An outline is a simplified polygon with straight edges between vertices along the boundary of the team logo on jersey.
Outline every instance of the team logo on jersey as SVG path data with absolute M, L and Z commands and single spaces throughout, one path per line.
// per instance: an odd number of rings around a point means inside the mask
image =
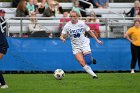
M 69 32 L 70 34 L 81 33 L 82 32 L 82 28 L 78 29 L 70 29 Z

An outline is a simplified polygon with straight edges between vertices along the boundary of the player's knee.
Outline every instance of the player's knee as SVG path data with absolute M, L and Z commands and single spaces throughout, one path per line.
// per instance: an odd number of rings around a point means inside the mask
M 86 64 L 84 60 L 79 60 L 79 62 L 81 66 L 85 66 Z
M 85 55 L 84 54 L 84 58 L 86 62 L 88 65 L 92 64 L 92 54 L 90 53 Z

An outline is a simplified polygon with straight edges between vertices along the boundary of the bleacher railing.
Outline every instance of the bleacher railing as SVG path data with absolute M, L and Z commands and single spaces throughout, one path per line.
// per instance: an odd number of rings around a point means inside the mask
M 123 34 L 126 32 L 129 27 L 133 25 L 133 20 L 137 19 L 138 18 L 122 17 L 107 17 L 105 18 L 99 17 L 100 22 L 98 24 L 100 24 L 101 36 L 99 37 L 104 38 L 123 38 Z M 11 33 L 16 33 L 20 35 L 17 37 L 21 37 L 23 33 L 27 33 L 28 31 L 28 25 L 31 24 L 31 20 L 30 22 L 31 17 L 12 17 L 14 18 L 10 18 L 7 22 L 7 36 L 10 36 Z M 43 25 L 46 29 L 47 30 L 53 31 L 51 32 L 54 33 L 59 33 L 58 29 L 59 29 L 60 20 L 59 22 L 60 17 L 51 18 L 49 17 L 37 17 L 38 21 L 37 24 Z M 84 22 L 85 18 L 85 17 L 83 17 L 82 19 Z M 93 22 L 95 23 L 91 23 L 93 24 L 97 24 L 98 23 Z M 18 29 L 15 28 L 17 27 Z

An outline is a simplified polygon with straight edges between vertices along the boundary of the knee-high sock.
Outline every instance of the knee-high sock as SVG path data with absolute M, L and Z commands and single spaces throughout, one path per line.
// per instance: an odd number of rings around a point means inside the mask
M 93 71 L 90 66 L 86 65 L 83 67 L 84 70 L 92 76 L 97 76 Z
M 92 54 L 90 53 L 85 55 L 84 54 L 84 58 L 87 64 L 90 65 L 92 64 L 92 59 L 93 61 Z

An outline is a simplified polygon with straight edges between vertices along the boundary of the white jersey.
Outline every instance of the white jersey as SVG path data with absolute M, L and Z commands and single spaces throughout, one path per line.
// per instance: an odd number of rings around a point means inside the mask
M 89 45 L 89 38 L 88 40 L 85 36 L 85 31 L 89 31 L 90 29 L 85 23 L 84 21 L 78 20 L 79 21 L 75 24 L 72 24 L 70 20 L 64 27 L 62 31 L 62 34 L 68 34 L 71 40 L 71 44 L 73 49 L 73 52 L 77 47 L 78 49 L 84 47 L 86 43 Z

